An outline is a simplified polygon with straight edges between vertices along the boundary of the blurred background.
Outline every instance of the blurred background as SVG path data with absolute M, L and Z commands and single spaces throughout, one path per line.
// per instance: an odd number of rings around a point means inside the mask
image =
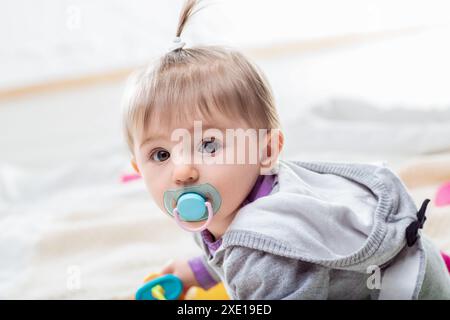
M 83 0 L 2 1 L 0 5 L 0 136 L 0 298 L 13 299 L 118 299 L 131 296 L 148 273 L 157 270 L 170 258 L 191 256 L 199 253 L 190 236 L 177 228 L 153 203 L 141 180 L 134 179 L 122 133 L 120 103 L 126 80 L 131 71 L 162 54 L 171 46 L 183 0 L 84 1 Z M 243 51 L 263 69 L 272 85 L 286 138 L 283 159 L 307 160 L 385 162 L 401 176 L 419 205 L 425 196 L 434 200 L 431 215 L 424 229 L 443 250 L 450 250 L 450 208 L 448 204 L 450 171 L 450 4 L 443 0 L 341 0 L 291 1 L 285 0 L 204 0 L 204 8 L 188 24 L 182 37 L 187 47 L 202 44 L 228 45 Z

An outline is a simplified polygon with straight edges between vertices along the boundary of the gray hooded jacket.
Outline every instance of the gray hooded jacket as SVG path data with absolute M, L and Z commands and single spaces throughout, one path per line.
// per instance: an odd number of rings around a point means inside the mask
M 406 242 L 405 230 L 417 217 L 418 209 L 400 179 L 387 167 L 372 164 L 280 161 L 275 184 L 270 194 L 246 205 L 240 209 L 222 238 L 222 244 L 212 257 L 198 233 L 195 239 L 205 253 L 205 261 L 212 276 L 223 281 L 229 295 L 234 299 L 450 299 L 450 277 L 438 249 L 418 230 L 418 241 L 409 247 Z

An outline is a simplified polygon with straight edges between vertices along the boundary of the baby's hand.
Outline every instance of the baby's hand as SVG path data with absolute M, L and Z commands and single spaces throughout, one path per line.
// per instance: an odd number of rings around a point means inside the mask
M 185 293 L 190 287 L 199 285 L 189 264 L 187 259 L 177 259 L 168 261 L 161 271 L 161 274 L 172 274 L 178 277 L 182 281 L 183 285 L 183 292 Z

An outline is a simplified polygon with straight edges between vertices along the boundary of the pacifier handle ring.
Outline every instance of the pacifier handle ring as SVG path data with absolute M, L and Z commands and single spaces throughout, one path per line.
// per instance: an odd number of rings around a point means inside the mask
M 173 209 L 173 213 L 176 223 L 183 229 L 190 232 L 197 232 L 205 230 L 209 225 L 212 220 L 214 214 L 213 211 L 212 207 L 209 201 L 205 201 L 205 206 L 207 207 L 208 213 L 208 218 L 205 224 L 204 224 L 200 227 L 195 228 L 191 228 L 184 225 L 182 221 L 180 219 L 178 210 L 175 208 Z

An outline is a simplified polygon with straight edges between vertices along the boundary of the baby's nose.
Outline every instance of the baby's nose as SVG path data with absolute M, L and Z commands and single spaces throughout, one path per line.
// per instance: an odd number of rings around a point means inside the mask
M 190 165 L 179 165 L 177 166 L 176 166 L 173 172 L 173 179 L 176 184 L 181 185 L 190 184 L 194 183 L 198 180 L 199 176 L 198 170 L 194 167 Z

